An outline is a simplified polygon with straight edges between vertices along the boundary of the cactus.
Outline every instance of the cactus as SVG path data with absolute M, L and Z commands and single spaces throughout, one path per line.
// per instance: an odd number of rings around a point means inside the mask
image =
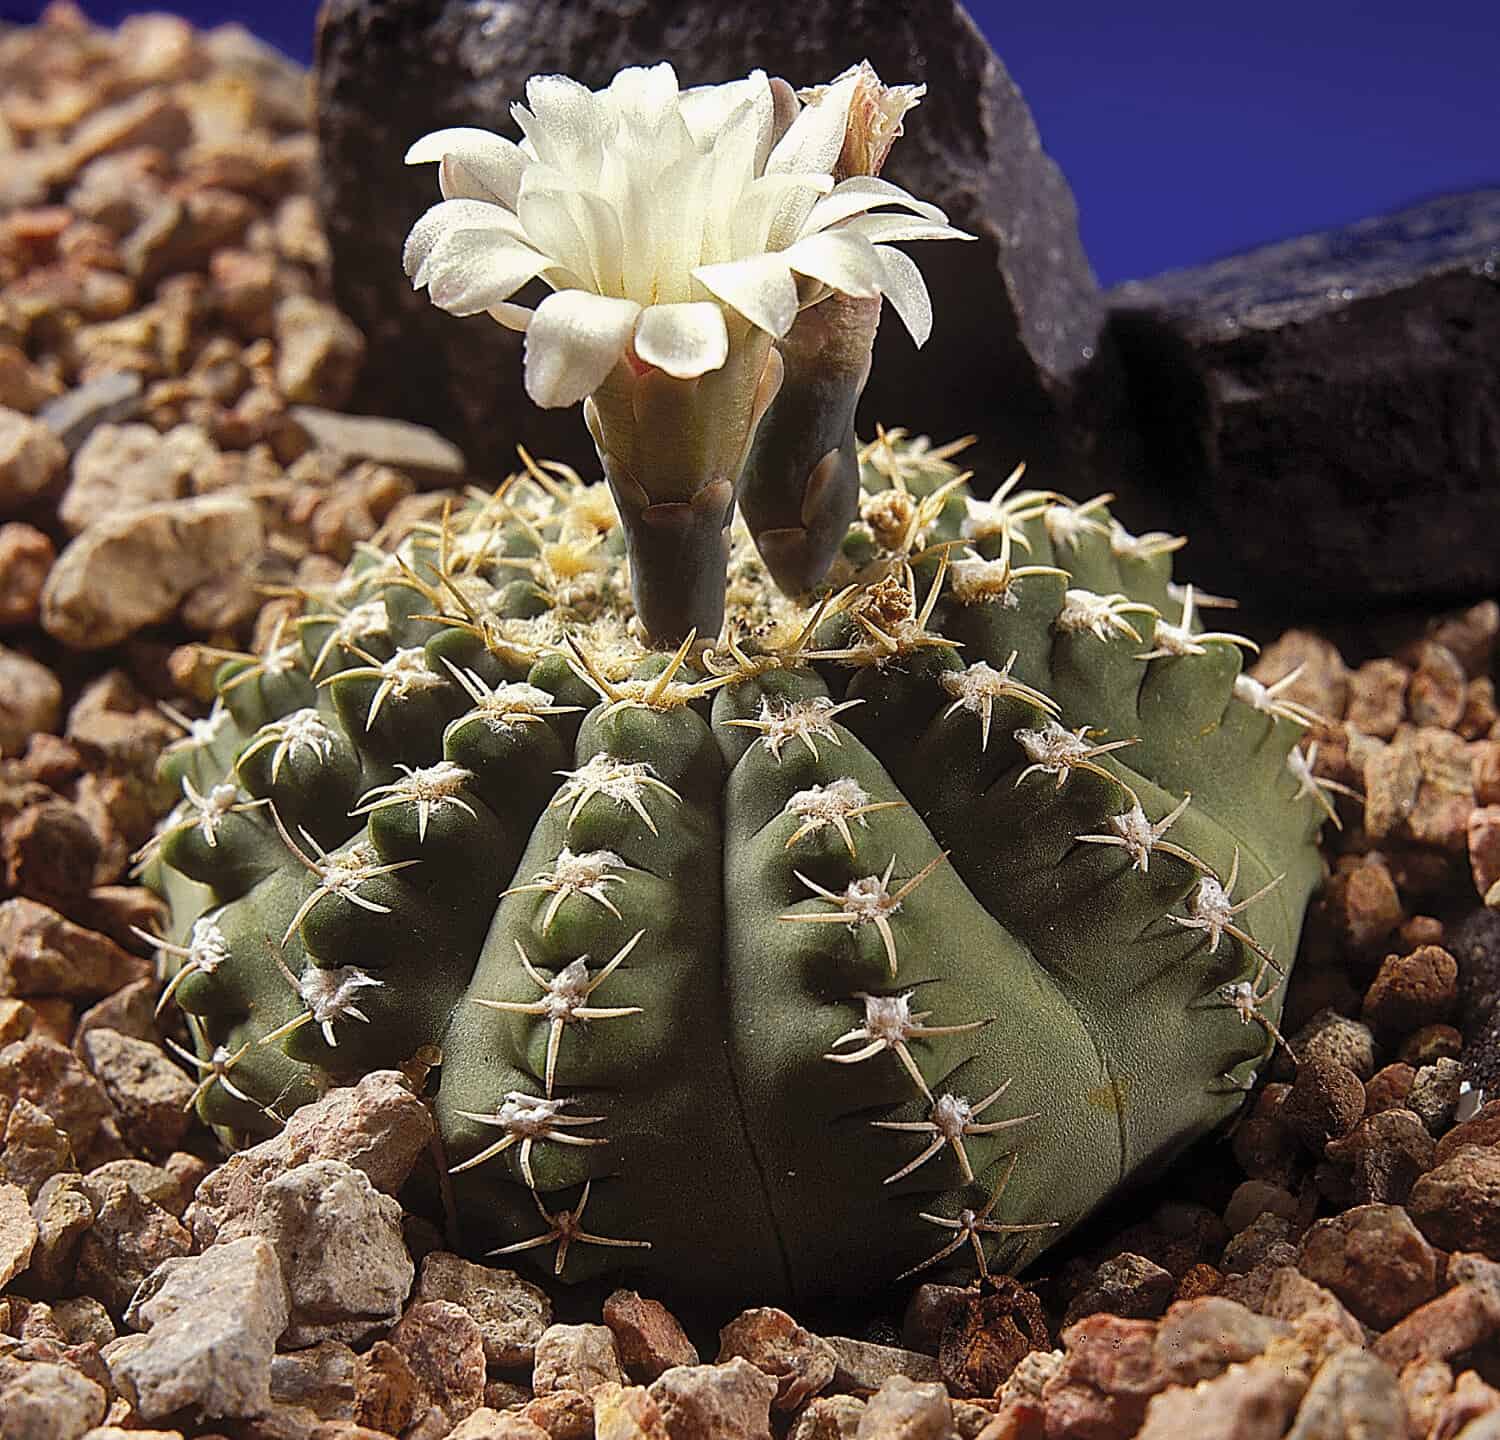
M 268 1133 L 297 1106 L 374 1068 L 404 1067 L 432 1097 L 458 1244 L 578 1281 L 607 1275 L 707 1297 L 859 1295 L 908 1275 L 1022 1268 L 1108 1198 L 1232 1115 L 1275 1043 L 1285 977 L 1320 864 L 1314 842 L 1325 801 L 1293 747 L 1307 711 L 1240 672 L 1247 640 L 1199 628 L 1192 595 L 1169 584 L 1171 536 L 1129 536 L 1106 509 L 1006 483 L 991 500 L 974 499 L 947 451 L 890 432 L 860 453 L 861 499 L 826 586 L 801 600 L 778 593 L 742 524 L 732 536 L 725 641 L 653 652 L 634 638 L 622 531 L 604 485 L 533 461 L 495 493 L 419 528 L 388 553 L 369 548 L 260 653 L 223 664 L 215 707 L 164 758 L 184 797 L 149 848 L 149 878 L 170 898 L 173 928 L 159 952 L 197 1051 L 200 1114 L 236 1143 Z

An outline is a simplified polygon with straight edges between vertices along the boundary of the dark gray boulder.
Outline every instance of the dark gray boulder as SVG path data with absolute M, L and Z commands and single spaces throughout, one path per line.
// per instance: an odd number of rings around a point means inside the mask
M 1110 292 L 1113 331 L 1127 359 L 1133 402 L 1151 465 L 1193 545 L 1186 556 L 1188 575 L 1245 596 L 1269 614 L 1352 615 L 1401 600 L 1430 606 L 1500 590 L 1500 189 L 1437 198 L 1397 213 L 1268 246 L 1209 265 L 1127 284 Z
M 408 290 L 398 258 L 407 229 L 437 195 L 430 166 L 408 171 L 401 163 L 407 144 L 429 130 L 467 123 L 516 135 L 508 111 L 532 73 L 563 72 L 598 88 L 622 66 L 671 58 L 684 85 L 730 80 L 758 66 L 800 85 L 826 80 L 863 56 L 891 83 L 925 81 L 930 88 L 885 168 L 887 177 L 941 206 L 980 242 L 918 247 L 937 315 L 933 337 L 920 355 L 893 320 L 883 326 L 858 425 L 867 436 L 876 420 L 948 438 L 977 431 L 985 470 L 998 477 L 1024 457 L 1034 482 L 1079 491 L 1130 488 L 1135 458 L 1120 368 L 1104 327 L 1105 309 L 1079 240 L 1073 196 L 1044 151 L 1021 94 L 965 10 L 950 0 L 759 0 L 755 5 L 655 5 L 636 0 L 326 0 L 319 29 L 317 94 L 323 209 L 332 248 L 336 299 L 370 340 L 359 408 L 418 420 L 448 433 L 481 468 L 509 469 L 518 439 L 543 453 L 594 464 L 578 413 L 538 411 L 522 392 L 521 339 L 484 318 L 456 321 Z

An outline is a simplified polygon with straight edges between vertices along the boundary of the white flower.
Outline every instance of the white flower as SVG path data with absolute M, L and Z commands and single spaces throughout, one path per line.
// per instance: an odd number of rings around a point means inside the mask
M 937 208 L 872 175 L 834 180 L 861 72 L 857 68 L 818 90 L 777 140 L 772 84 L 761 70 L 730 84 L 680 91 L 673 67 L 624 69 L 598 93 L 562 75 L 538 76 L 527 82 L 527 105 L 511 109 L 525 136 L 519 144 L 480 129 L 440 130 L 415 142 L 407 163 L 437 162 L 443 199 L 415 224 L 405 244 L 405 271 L 440 307 L 460 316 L 487 312 L 502 324 L 527 331 L 526 387 L 540 406 L 571 406 L 599 390 L 623 358 L 637 374 L 653 368 L 682 381 L 723 368 L 744 322 L 778 339 L 789 331 L 800 309 L 832 293 L 888 298 L 920 346 L 932 329 L 931 301 L 915 264 L 892 242 L 963 237 Z M 532 312 L 511 297 L 537 277 L 554 290 Z

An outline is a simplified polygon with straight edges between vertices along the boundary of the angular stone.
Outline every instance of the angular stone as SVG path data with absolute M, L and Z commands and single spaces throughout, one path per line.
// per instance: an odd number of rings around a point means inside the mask
M 473 1412 L 448 1434 L 447 1440 L 551 1440 L 549 1432 L 521 1415 L 503 1413 L 485 1406 Z
M 1452 536 L 1491 534 L 1500 520 L 1500 494 L 1489 481 L 1500 440 L 1500 381 L 1491 360 L 1500 344 L 1500 293 L 1493 254 L 1500 239 L 1500 189 L 1445 197 L 1339 229 L 1291 239 L 1215 263 L 1121 286 L 1108 296 L 1138 391 L 1148 448 L 1160 473 L 1174 475 L 1199 516 L 1188 523 L 1198 563 L 1235 593 L 1281 610 L 1295 594 L 1299 610 L 1364 614 L 1372 597 L 1488 594 L 1500 587 L 1500 549 L 1478 545 L 1453 546 Z M 1260 503 L 1269 484 L 1280 499 L 1278 508 Z
M 551 1323 L 551 1303 L 543 1290 L 511 1271 L 484 1266 L 443 1251 L 434 1251 L 423 1257 L 413 1300 L 418 1303 L 437 1300 L 449 1301 L 465 1309 L 480 1327 L 488 1365 L 508 1369 L 531 1365 L 537 1340 Z
M 112 371 L 99 374 L 44 406 L 37 417 L 60 439 L 68 454 L 75 454 L 99 425 L 110 423 L 123 423 L 133 419 L 141 412 L 143 401 L 143 380 L 136 371 Z
M 193 1081 L 169 1058 L 159 1045 L 104 1028 L 90 1029 L 80 1044 L 81 1057 L 104 1089 L 115 1110 L 123 1134 L 132 1147 L 143 1153 L 162 1157 L 174 1150 L 186 1134 L 193 1120 L 188 1110 L 196 1088 Z
M 135 1297 L 126 1318 L 130 1325 L 148 1332 L 144 1342 L 124 1353 L 110 1366 L 118 1384 L 144 1418 L 156 1420 L 190 1404 L 212 1417 L 256 1415 L 271 1406 L 270 1379 L 275 1342 L 285 1326 L 290 1308 L 277 1254 L 263 1238 L 251 1236 L 199 1255 L 166 1262 Z
M 1459 1284 L 1414 1310 L 1386 1332 L 1375 1342 L 1374 1353 L 1395 1371 L 1417 1361 L 1449 1360 L 1484 1342 L 1500 1328 L 1500 1307 L 1474 1287 Z
M 193 474 L 211 464 L 218 453 L 206 434 L 196 426 L 182 425 L 163 435 L 150 425 L 138 423 L 120 426 L 100 425 L 74 456 L 71 479 L 59 505 L 58 515 L 70 533 L 77 534 L 100 517 L 180 498 L 187 492 Z
M 1280 1440 L 1306 1389 L 1307 1381 L 1298 1371 L 1265 1357 L 1233 1366 L 1220 1375 L 1189 1388 L 1173 1387 L 1152 1398 L 1135 1440 L 1178 1440 L 1190 1434 L 1197 1440 Z
M 1095 1269 L 1089 1281 L 1070 1301 L 1062 1322 L 1064 1326 L 1093 1313 L 1104 1311 L 1128 1318 L 1152 1318 L 1161 1314 L 1172 1297 L 1175 1282 L 1170 1272 L 1145 1257 L 1125 1252 L 1102 1261 Z
M 1171 1384 L 1190 1386 L 1222 1373 L 1232 1364 L 1247 1361 L 1265 1351 L 1272 1341 L 1291 1332 L 1287 1323 L 1256 1314 L 1243 1305 L 1216 1295 L 1173 1303 L 1160 1322 L 1154 1341 L 1155 1364 Z
M 658 1409 L 667 1435 L 673 1440 L 697 1440 L 706 1435 L 722 1436 L 724 1440 L 770 1440 L 770 1405 L 777 1392 L 777 1382 L 738 1355 L 725 1364 L 674 1367 L 664 1372 L 647 1390 Z
M 292 1312 L 284 1343 L 294 1348 L 330 1340 L 357 1342 L 396 1323 L 416 1272 L 402 1240 L 400 1204 L 376 1190 L 365 1174 L 340 1160 L 319 1160 L 290 1169 L 262 1189 L 253 1228 L 275 1246 L 287 1280 Z
M 320 31 L 318 93 L 322 212 L 328 221 L 336 299 L 371 342 L 359 399 L 363 409 L 423 421 L 455 439 L 479 470 L 509 470 L 518 440 L 537 452 L 594 469 L 596 462 L 576 412 L 537 410 L 522 391 L 522 337 L 486 320 L 460 324 L 399 283 L 401 246 L 411 224 L 438 198 L 430 167 L 404 168 L 400 158 L 414 137 L 450 125 L 510 127 L 505 117 L 532 74 L 560 72 L 599 88 L 621 67 L 673 58 L 682 86 L 733 80 L 759 66 L 799 87 L 827 81 L 864 55 L 888 83 L 930 80 L 929 94 L 907 121 L 882 175 L 939 206 L 978 243 L 951 245 L 941 257 L 919 257 L 939 319 L 918 364 L 894 316 L 883 323 L 859 424 L 911 424 L 944 439 L 979 429 L 988 454 L 1025 456 L 1043 473 L 1070 474 L 1083 489 L 1123 488 L 1122 458 L 1132 446 L 1118 364 L 1077 230 L 1075 206 L 1063 176 L 1043 150 L 1023 97 L 966 12 L 951 0 L 883 1 L 851 18 L 846 8 L 771 0 L 740 11 L 707 4 L 623 14 L 610 3 L 538 0 L 506 5 L 500 26 L 485 8 L 456 2 L 414 8 L 400 0 L 335 0 L 324 9 Z
M 149 962 L 128 952 L 107 937 L 76 924 L 46 905 L 19 896 L 0 903 L 0 994 L 20 996 L 59 995 L 75 999 L 97 999 L 145 977 L 151 968 Z
M 695 1365 L 700 1363 L 700 1356 L 674 1315 L 659 1302 L 645 1298 L 630 1290 L 621 1289 L 613 1292 L 604 1302 L 602 1318 L 613 1334 L 617 1352 L 624 1367 L 635 1380 L 651 1381 L 674 1365 Z
M 1366 1205 L 1315 1223 L 1303 1237 L 1297 1264 L 1303 1274 L 1331 1290 L 1358 1317 L 1378 1329 L 1384 1329 L 1436 1294 L 1437 1261 L 1433 1250 L 1400 1206 Z
M 918 1382 L 899 1375 L 890 1377 L 869 1400 L 856 1429 L 857 1440 L 946 1440 L 953 1426 L 952 1407 L 947 1392 L 941 1382 Z
M 272 1362 L 270 1383 L 272 1400 L 278 1404 L 300 1406 L 313 1411 L 320 1419 L 353 1419 L 357 1394 L 356 1381 L 359 1365 L 358 1356 L 346 1345 L 331 1340 L 305 1349 L 275 1356 Z
M 866 1409 L 866 1401 L 852 1395 L 837 1394 L 814 1399 L 798 1417 L 788 1435 L 788 1440 L 855 1440 L 860 1422 Z
M 1167 1384 L 1154 1355 L 1157 1322 L 1101 1315 L 1085 1318 L 1061 1333 L 1065 1354 L 1061 1364 L 1045 1383 L 1041 1395 L 1048 1433 L 1111 1436 L 1131 1436 L 1144 1420 L 1149 1400 Z
M 105 1091 L 69 1050 L 47 1037 L 34 1035 L 0 1049 L 0 1097 L 25 1098 L 41 1109 L 67 1138 L 75 1155 L 95 1164 L 124 1154 Z
M 397 1071 L 377 1071 L 364 1076 L 356 1086 L 335 1089 L 320 1101 L 296 1111 L 279 1135 L 234 1155 L 204 1180 L 188 1217 L 199 1246 L 217 1244 L 250 1233 L 261 1190 L 281 1173 L 314 1159 L 341 1160 L 368 1175 L 375 1188 L 390 1196 L 400 1188 L 434 1135 L 431 1113 Z
M 437 1409 L 451 1428 L 483 1403 L 485 1383 L 484 1349 L 479 1327 L 461 1308 L 448 1302 L 438 1301 L 413 1305 L 390 1333 L 389 1344 L 404 1357 L 417 1388 L 415 1413 L 419 1416 L 428 1407 Z
M 339 406 L 350 397 L 365 348 L 364 337 L 352 322 L 330 304 L 302 295 L 289 295 L 279 302 L 274 313 L 274 327 L 278 350 L 276 373 L 278 388 L 290 400 L 316 406 Z
M 0 407 L 0 516 L 7 516 L 20 512 L 47 493 L 59 478 L 67 461 L 67 453 L 63 445 L 44 421 Z
M 83 1187 L 82 1177 L 61 1173 L 42 1185 L 32 1210 L 38 1224 L 38 1238 L 29 1269 L 29 1282 L 38 1294 L 55 1295 L 74 1288 L 76 1262 L 82 1239 L 94 1219 L 94 1204 Z
M 28 655 L 0 646 L 0 756 L 16 756 L 24 753 L 34 735 L 55 731 L 61 718 L 63 695 L 62 685 L 52 671 Z
M 103 1387 L 66 1365 L 42 1362 L 20 1365 L 13 1375 L 0 1370 L 0 1440 L 76 1440 L 105 1417 L 107 1401 Z
M 314 444 L 349 460 L 366 460 L 394 468 L 416 478 L 429 478 L 438 483 L 450 482 L 465 475 L 468 466 L 460 449 L 427 426 L 375 416 L 351 415 L 309 406 L 292 406 L 290 416 L 310 437 Z
M 1347 1436 L 1401 1436 L 1407 1423 L 1407 1410 L 1394 1372 L 1373 1355 L 1351 1348 L 1334 1353 L 1321 1365 L 1302 1401 L 1286 1440 L 1341 1440 Z
M 836 1366 L 831 1384 L 833 1389 L 868 1393 L 877 1390 L 894 1375 L 902 1375 L 914 1381 L 925 1382 L 941 1379 L 940 1367 L 935 1357 L 921 1352 L 840 1336 L 822 1337 L 833 1354 Z
M 774 1408 L 793 1412 L 832 1380 L 837 1360 L 828 1344 L 798 1325 L 788 1313 L 773 1307 L 759 1307 L 745 1311 L 720 1330 L 720 1348 L 716 1363 L 722 1364 L 738 1354 L 778 1381 Z
M 144 626 L 166 619 L 192 590 L 205 581 L 247 567 L 263 549 L 263 532 L 258 507 L 244 496 L 210 495 L 156 504 L 98 520 L 66 547 L 49 575 L 42 599 L 42 626 L 55 638 L 80 650 L 112 645 Z
M 548 1327 L 536 1343 L 532 1383 L 537 1395 L 544 1395 L 557 1390 L 589 1391 L 596 1385 L 607 1383 L 624 1384 L 625 1378 L 610 1330 L 606 1326 L 589 1324 L 575 1325 L 554 1324 Z
M 19 522 L 0 523 L 0 629 L 34 624 L 39 612 L 40 596 L 48 573 L 56 557 L 55 548 L 47 535 L 33 526 Z
M 191 1249 L 191 1236 L 176 1219 L 121 1180 L 113 1179 L 98 1182 L 86 1177 L 83 1186 L 95 1208 L 94 1222 L 85 1233 L 78 1254 L 76 1282 L 80 1290 L 100 1300 L 115 1315 L 123 1314 L 141 1284 L 167 1261 L 186 1256 Z
M 404 1353 L 387 1341 L 378 1341 L 359 1357 L 355 1378 L 356 1394 L 354 1421 L 376 1430 L 398 1435 L 405 1430 L 415 1411 L 418 1395 L 418 1384 Z
M 29 1265 L 39 1233 L 37 1224 L 32 1215 L 26 1193 L 13 1184 L 0 1183 L 0 1290 L 6 1286 Z
M 1446 1249 L 1478 1250 L 1493 1259 L 1500 1259 L 1500 1148 L 1465 1144 L 1414 1183 L 1406 1204 L 1413 1219 L 1432 1243 Z

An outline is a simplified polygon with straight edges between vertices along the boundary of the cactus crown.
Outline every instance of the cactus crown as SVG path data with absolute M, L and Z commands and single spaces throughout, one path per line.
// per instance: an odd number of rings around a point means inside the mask
M 844 529 L 827 585 L 800 599 L 781 593 L 742 526 L 730 538 L 725 635 L 655 651 L 636 637 L 622 531 L 605 490 L 557 464 L 535 464 L 383 551 L 369 547 L 264 650 L 223 665 L 211 724 L 196 723 L 164 761 L 183 796 L 146 856 L 174 916 L 159 952 L 198 1052 L 201 1113 L 233 1140 L 262 1134 L 329 1085 L 404 1064 L 433 1097 L 463 1247 L 533 1259 L 569 1279 L 646 1273 L 662 1289 L 732 1296 L 861 1293 L 913 1271 L 1023 1266 L 1109 1195 L 1230 1115 L 1276 1038 L 1282 981 L 1319 863 L 1313 840 L 1323 812 L 1296 769 L 1299 710 L 1239 673 L 1245 641 L 1197 627 L 1193 599 L 1169 585 L 1171 537 L 1127 535 L 1100 498 L 1082 505 L 1010 482 L 978 501 L 948 453 L 892 430 L 858 453 L 857 517 Z

